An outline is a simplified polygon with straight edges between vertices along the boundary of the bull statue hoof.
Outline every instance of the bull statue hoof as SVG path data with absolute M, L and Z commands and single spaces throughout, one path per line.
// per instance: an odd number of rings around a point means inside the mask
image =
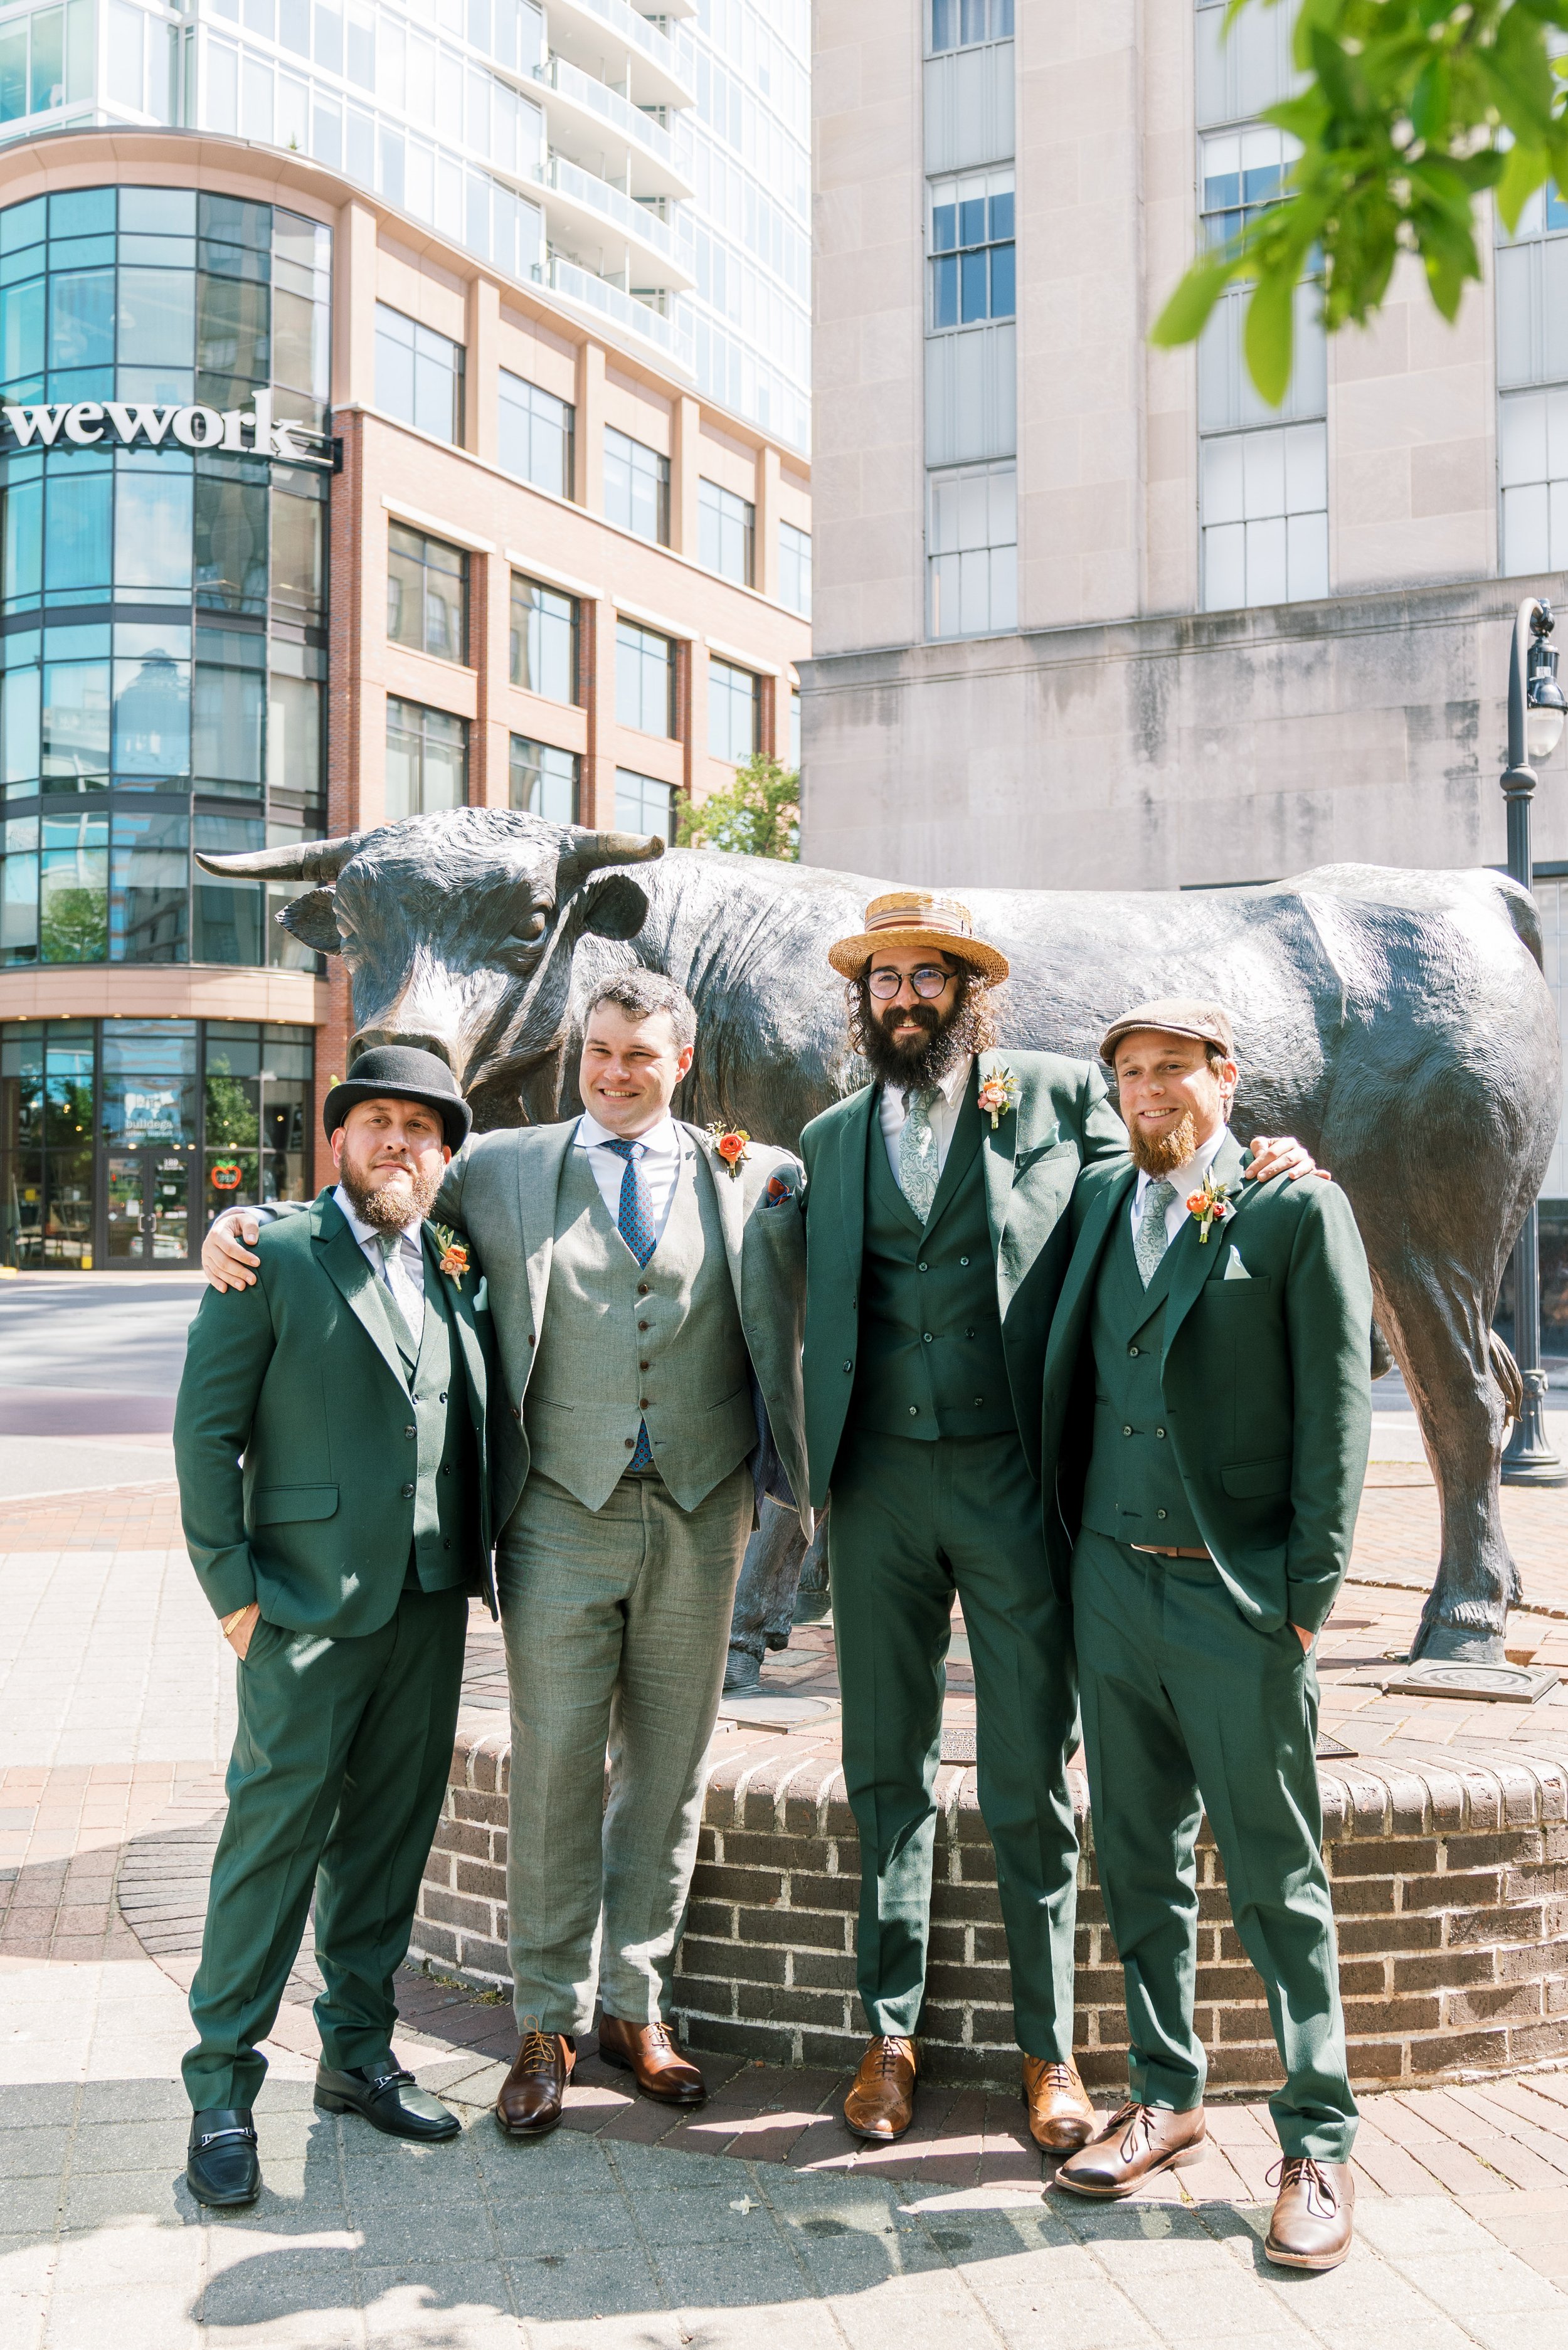
M 725 1698 L 761 1694 L 761 1658 L 748 1648 L 732 1646 L 728 1652 L 722 1688 Z
M 1505 1635 L 1440 1624 L 1418 1632 L 1411 1646 L 1408 1662 L 1486 1664 L 1500 1665 L 1506 1662 Z

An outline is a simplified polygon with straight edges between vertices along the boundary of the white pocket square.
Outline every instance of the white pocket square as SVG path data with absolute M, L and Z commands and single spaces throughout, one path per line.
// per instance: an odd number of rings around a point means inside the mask
M 1251 1276 L 1240 1257 L 1239 1251 L 1235 1245 L 1231 1244 L 1222 1279 L 1227 1282 L 1250 1280 Z

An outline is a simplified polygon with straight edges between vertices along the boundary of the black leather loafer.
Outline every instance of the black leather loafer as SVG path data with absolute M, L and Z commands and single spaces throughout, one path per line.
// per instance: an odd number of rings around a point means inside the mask
M 240 2207 L 254 2202 L 260 2191 L 262 2181 L 252 2110 L 248 2109 L 202 2109 L 193 2114 L 189 2138 L 186 2178 L 191 2193 L 201 2203 L 214 2208 Z
M 337 2070 L 318 2064 L 313 2101 L 319 2109 L 332 2114 L 357 2113 L 379 2130 L 393 2137 L 416 2141 L 445 2140 L 460 2134 L 461 2120 L 435 2098 L 419 2088 L 413 2074 L 390 2064 L 380 2069 Z

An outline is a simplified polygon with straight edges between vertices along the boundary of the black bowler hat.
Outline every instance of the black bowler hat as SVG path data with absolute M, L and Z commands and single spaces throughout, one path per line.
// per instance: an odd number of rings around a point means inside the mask
M 467 1139 L 473 1117 L 447 1063 L 432 1053 L 410 1046 L 383 1045 L 364 1051 L 354 1063 L 351 1076 L 331 1087 L 324 1105 L 324 1125 L 328 1139 L 344 1122 L 350 1108 L 361 1101 L 388 1097 L 419 1101 L 436 1110 L 441 1118 L 446 1143 L 455 1152 Z

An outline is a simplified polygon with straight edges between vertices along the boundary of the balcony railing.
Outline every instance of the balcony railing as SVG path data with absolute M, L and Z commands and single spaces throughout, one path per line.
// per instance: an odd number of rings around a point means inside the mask
M 596 16 L 657 65 L 674 80 L 684 85 L 684 79 L 677 62 L 674 46 L 668 36 L 624 0 L 573 0 L 573 4 Z
M 613 89 L 558 55 L 553 55 L 535 72 L 535 78 L 597 113 L 619 130 L 623 136 L 647 148 L 671 171 L 678 171 L 673 142 L 668 130 L 660 123 Z
M 694 336 L 680 320 L 668 317 L 557 254 L 552 254 L 544 266 L 544 282 L 560 295 L 597 310 L 627 331 L 654 345 L 659 352 L 690 373 L 695 367 Z
M 616 223 L 628 234 L 652 246 L 679 267 L 674 234 L 665 221 L 618 189 L 561 155 L 551 154 L 541 174 L 543 183 Z

